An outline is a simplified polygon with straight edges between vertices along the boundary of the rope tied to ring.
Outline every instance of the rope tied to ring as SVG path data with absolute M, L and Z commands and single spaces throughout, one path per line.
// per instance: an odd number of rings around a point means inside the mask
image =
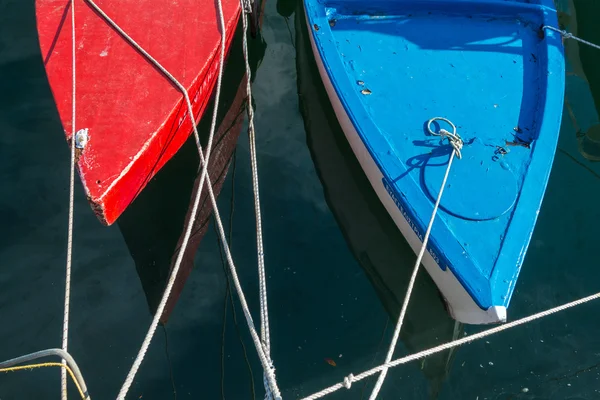
M 463 147 L 463 140 L 457 132 L 456 126 L 448 119 L 441 117 L 434 117 L 429 120 L 427 124 L 427 128 L 430 134 L 434 136 L 439 136 L 443 139 L 448 137 L 450 144 L 456 152 L 456 156 L 460 159 L 463 157 L 461 151 Z M 437 132 L 432 129 L 431 124 L 436 121 L 441 121 L 445 122 L 452 128 L 452 132 L 442 128 Z

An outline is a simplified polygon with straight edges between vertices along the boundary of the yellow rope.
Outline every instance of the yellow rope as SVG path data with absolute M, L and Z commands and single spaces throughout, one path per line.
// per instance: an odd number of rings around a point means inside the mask
M 0 372 L 10 372 L 28 369 L 32 369 L 44 367 L 58 367 L 65 368 L 68 373 L 76 386 L 82 399 L 85 400 L 88 398 L 83 392 L 80 386 L 75 377 L 73 372 L 69 366 L 61 363 L 55 362 L 47 362 L 45 363 L 31 364 L 19 366 L 15 366 L 6 368 L 0 368 Z

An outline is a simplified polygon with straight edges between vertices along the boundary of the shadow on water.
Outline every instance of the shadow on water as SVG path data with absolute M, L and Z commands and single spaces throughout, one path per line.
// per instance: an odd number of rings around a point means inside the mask
M 327 204 L 334 215 L 349 247 L 371 282 L 390 317 L 390 330 L 397 319 L 416 257 L 414 253 L 377 197 L 354 155 L 337 120 L 321 80 L 309 41 L 302 5 L 300 1 L 296 13 L 296 56 L 300 108 L 303 115 L 308 145 L 325 193 Z M 417 279 L 413 298 L 408 310 L 403 330 L 400 338 L 410 352 L 415 352 L 455 338 L 462 334 L 462 325 L 449 318 L 443 299 L 428 274 L 420 273 Z M 448 351 L 424 359 L 420 368 L 429 381 L 431 398 L 436 398 L 452 364 L 454 352 Z
M 181 238 L 184 234 L 189 216 L 188 211 L 195 193 L 194 183 L 198 178 L 199 159 L 194 139 L 191 135 L 184 145 L 150 182 L 118 220 L 118 225 L 134 261 L 152 315 L 161 299 L 172 265 L 177 255 Z M 245 67 L 242 49 L 242 32 L 240 19 L 225 66 L 212 155 L 209 164 L 209 170 L 214 192 L 218 195 L 225 179 L 241 128 L 241 122 L 245 114 Z M 197 218 L 189 245 L 186 250 L 177 284 L 163 320 L 165 322 L 194 264 L 194 258 L 201 240 L 207 230 L 212 208 L 204 188 Z M 248 41 L 252 77 L 265 54 L 266 44 L 260 35 Z M 198 125 L 202 147 L 207 145 L 214 105 L 214 92 Z
M 576 34 L 582 38 L 593 43 L 600 44 L 600 29 L 598 29 L 598 16 L 600 16 L 600 2 L 596 1 L 582 0 L 573 0 L 575 17 L 573 22 L 577 24 L 577 30 Z M 589 46 L 580 44 L 578 46 L 582 69 L 590 88 L 598 115 L 600 115 L 600 51 Z M 578 132 L 579 140 L 579 150 L 589 161 L 600 161 L 600 124 L 597 123 L 584 131 Z M 569 18 L 565 18 L 568 20 L 562 25 L 569 25 Z

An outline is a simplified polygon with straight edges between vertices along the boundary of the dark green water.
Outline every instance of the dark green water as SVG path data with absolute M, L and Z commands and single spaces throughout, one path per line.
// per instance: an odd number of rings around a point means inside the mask
M 284 398 L 298 398 L 342 380 L 349 373 L 357 374 L 383 360 L 410 269 L 416 256 L 399 237 L 368 186 L 326 110 L 317 79 L 311 79 L 310 55 L 295 24 L 295 3 L 267 0 L 263 29 L 266 51 L 254 84 L 265 248 L 269 290 L 272 352 Z M 18 0 L 0 0 L 0 308 L 0 360 L 61 344 L 68 191 L 69 154 L 44 72 L 36 38 L 33 4 Z M 392 369 L 383 387 L 380 399 L 530 399 L 600 399 L 600 304 L 592 303 L 460 348 L 452 353 Z M 600 291 L 600 208 L 600 165 L 583 158 L 579 144 L 592 156 L 594 148 L 581 139 L 586 132 L 592 138 L 599 120 L 592 93 L 600 104 L 598 73 L 600 55 L 569 43 L 566 106 L 554 168 L 537 225 L 509 311 L 511 320 Z M 239 340 L 244 342 L 254 378 L 256 398 L 263 398 L 262 373 L 236 298 L 239 336 L 229 307 L 223 335 L 225 280 L 216 239 L 211 227 L 198 251 L 195 269 L 168 324 L 168 348 L 164 331 L 159 329 L 130 393 L 131 399 L 221 399 L 253 399 L 250 372 Z M 115 398 L 152 318 L 133 262 L 118 226 L 105 228 L 96 221 L 79 186 L 76 193 L 74 257 L 70 349 L 84 373 L 93 399 Z M 226 221 L 234 183 L 233 253 L 251 310 L 259 310 L 252 196 L 247 138 L 243 134 L 238 146 L 235 182 L 230 174 L 218 202 Z M 474 327 L 455 327 L 443 311 L 442 303 L 425 273 L 420 277 L 396 356 L 404 355 L 481 329 Z M 0 374 L 0 399 L 58 398 L 60 387 L 58 370 Z M 561 21 L 571 30 L 599 43 L 596 22 L 600 15 L 596 0 L 560 3 Z M 374 382 L 369 380 L 364 391 L 361 382 L 329 399 L 366 399 Z M 324 359 L 332 358 L 338 366 L 330 366 Z

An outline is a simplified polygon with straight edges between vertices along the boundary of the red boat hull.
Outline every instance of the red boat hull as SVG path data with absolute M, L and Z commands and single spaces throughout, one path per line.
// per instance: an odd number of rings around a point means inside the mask
M 138 195 L 148 182 L 179 149 L 193 130 L 182 95 L 163 74 L 156 69 L 83 0 L 77 0 L 75 5 L 76 67 L 76 130 L 88 128 L 89 140 L 76 162 L 80 178 L 93 209 L 103 223 L 111 225 Z M 180 0 L 177 6 L 162 1 L 98 0 L 98 5 L 126 32 L 178 79 L 187 88 L 197 122 L 201 119 L 216 82 L 219 64 L 221 35 L 219 31 L 214 0 Z M 39 39 L 48 78 L 67 139 L 72 136 L 72 45 L 70 0 L 36 0 L 36 10 Z M 239 0 L 222 0 L 226 29 L 226 47 L 228 52 L 240 13 Z

